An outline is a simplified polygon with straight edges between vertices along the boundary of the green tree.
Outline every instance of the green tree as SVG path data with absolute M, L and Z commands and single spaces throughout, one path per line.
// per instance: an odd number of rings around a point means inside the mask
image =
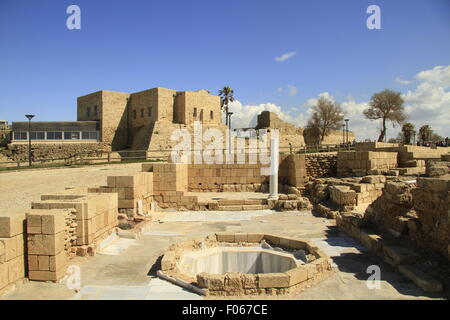
M 378 143 L 384 141 L 386 134 L 386 121 L 392 121 L 393 125 L 402 123 L 407 118 L 404 112 L 404 107 L 403 105 L 404 101 L 399 92 L 395 92 L 387 89 L 373 95 L 369 103 L 369 108 L 364 111 L 364 116 L 370 120 L 375 120 L 382 119 L 382 128 L 378 139 Z
M 411 143 L 411 139 L 415 136 L 415 128 L 413 124 L 409 122 L 408 122 L 404 124 L 403 125 L 401 131 L 404 145 L 405 144 L 409 144 Z
M 424 143 L 430 140 L 432 136 L 433 132 L 433 131 L 429 125 L 424 125 L 420 127 L 419 132 L 419 136 L 422 143 Z
M 219 94 L 221 101 L 221 108 L 224 113 L 225 113 L 226 117 L 226 125 L 228 125 L 228 120 L 229 104 L 234 101 L 234 92 L 232 88 L 228 86 L 224 86 L 223 89 L 219 90 Z
M 317 102 L 312 108 L 313 113 L 308 121 L 307 127 L 309 132 L 317 135 L 321 143 L 330 132 L 332 130 L 337 130 L 341 127 L 343 120 L 343 113 L 341 108 L 338 103 L 332 101 L 324 97 L 320 97 Z

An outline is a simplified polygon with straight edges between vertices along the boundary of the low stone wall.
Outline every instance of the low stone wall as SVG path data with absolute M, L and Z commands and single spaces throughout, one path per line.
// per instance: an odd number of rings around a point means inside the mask
M 85 154 L 86 156 L 91 155 L 95 157 L 100 157 L 103 152 L 111 151 L 110 147 L 104 143 L 79 142 L 56 143 L 36 143 L 32 142 L 32 158 L 34 162 L 42 162 L 40 163 L 55 162 L 58 160 L 70 158 L 79 153 Z M 3 154 L 11 160 L 9 161 L 28 161 L 28 143 L 16 143 L 14 144 L 9 144 Z
M 375 170 L 383 170 L 387 171 L 397 167 L 397 152 L 384 152 L 362 151 L 344 151 L 342 152 L 338 152 L 337 157 L 337 172 L 338 176 L 363 176 L 369 174 Z
M 72 244 L 76 244 L 76 210 L 56 209 L 51 210 L 47 209 L 37 209 L 31 210 L 27 213 L 27 245 L 28 277 L 30 280 L 51 281 L 56 281 L 62 278 L 66 273 L 67 265 L 71 252 Z
M 346 178 L 342 179 L 328 178 L 317 179 L 307 184 L 306 189 L 309 198 L 314 205 L 314 209 L 324 214 L 322 215 L 328 217 L 329 213 L 332 215 L 331 218 L 335 218 L 335 212 L 340 211 L 349 211 L 360 205 L 368 205 L 381 196 L 383 187 L 386 180 L 386 176 L 367 176 L 360 178 Z M 324 208 L 321 207 L 321 202 L 328 202 L 336 208 L 330 212 Z
M 25 221 L 25 215 L 6 215 L 0 217 L 0 295 L 15 283 L 23 280 L 26 274 L 25 265 L 24 246 L 24 242 L 26 238 Z
M 137 214 L 139 210 L 139 203 L 142 203 L 142 213 L 150 211 L 153 198 L 153 172 L 141 172 L 127 176 L 107 176 L 107 186 L 102 186 L 98 188 L 88 188 L 88 192 L 95 193 L 116 193 L 118 196 L 118 207 L 120 213 L 124 213 L 130 216 L 133 216 Z
M 317 154 L 313 154 L 305 156 L 306 168 L 306 173 L 309 178 L 313 178 L 328 177 L 335 176 L 337 172 L 337 154 L 323 154 L 325 155 Z

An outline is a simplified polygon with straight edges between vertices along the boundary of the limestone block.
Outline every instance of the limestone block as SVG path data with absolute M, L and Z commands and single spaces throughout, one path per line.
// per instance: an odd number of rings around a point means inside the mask
M 28 254 L 43 255 L 55 255 L 62 251 L 64 248 L 65 232 L 61 232 L 54 235 L 36 234 L 28 235 Z
M 302 266 L 287 271 L 286 273 L 289 277 L 289 286 L 292 286 L 307 280 L 308 278 L 308 276 L 307 269 Z
M 66 273 L 66 269 L 63 268 L 54 272 L 52 271 L 29 271 L 28 276 L 29 280 L 40 281 L 57 281 L 64 277 Z
M 25 215 L 10 215 L 6 216 L 0 216 L 0 238 L 8 238 L 13 237 L 24 232 L 24 225 Z
M 286 273 L 261 273 L 259 274 L 258 275 L 258 284 L 260 288 L 280 288 L 289 287 L 290 285 L 290 275 Z
M 38 256 L 36 255 L 28 255 L 28 259 L 27 257 L 28 263 L 28 270 L 32 270 L 34 271 L 39 270 L 38 261 Z
M 12 283 L 24 278 L 25 274 L 24 260 L 24 256 L 19 256 L 11 260 L 6 263 L 8 266 L 8 279 L 9 283 Z
M 8 264 L 6 263 L 0 263 L 0 289 L 1 289 L 7 286 L 9 283 Z
M 0 246 L 3 246 L 4 250 L 4 260 L 7 261 L 11 260 L 18 256 L 17 244 L 17 240 L 15 236 L 11 238 L 0 238 Z
M 57 271 L 63 269 L 65 270 L 67 266 L 67 256 L 65 252 L 62 252 L 54 256 L 49 256 L 49 270 L 52 271 Z

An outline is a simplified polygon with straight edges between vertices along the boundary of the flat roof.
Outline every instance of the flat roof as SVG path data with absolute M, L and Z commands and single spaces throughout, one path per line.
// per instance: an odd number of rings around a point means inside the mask
M 99 121 L 54 121 L 42 122 L 32 121 L 29 125 L 29 122 L 23 122 L 13 122 L 11 126 L 13 131 L 28 131 L 30 124 L 30 129 L 33 131 L 95 131 L 99 130 Z

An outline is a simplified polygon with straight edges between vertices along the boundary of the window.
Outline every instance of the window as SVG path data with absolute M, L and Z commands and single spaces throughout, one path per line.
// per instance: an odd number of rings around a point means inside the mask
M 213 113 L 213 111 L 210 111 L 210 119 L 212 120 L 214 118 Z
M 30 139 L 33 140 L 45 140 L 45 132 L 30 132 Z
M 67 140 L 76 140 L 80 139 L 80 132 L 64 132 L 64 139 Z
M 141 118 L 144 118 L 144 109 L 142 109 L 140 110 L 141 116 Z
M 27 140 L 27 132 L 14 132 L 13 137 L 14 140 Z
M 133 119 L 135 120 L 137 118 L 137 114 L 136 110 L 133 110 Z
M 196 118 L 197 116 L 197 108 L 194 108 L 193 113 L 193 117 Z
M 98 132 L 94 131 L 92 132 L 82 132 L 82 139 L 85 140 L 97 140 L 98 136 Z
M 95 104 L 94 111 L 95 116 L 98 116 L 98 106 L 96 105 Z
M 152 115 L 152 107 L 148 107 L 148 117 L 151 117 Z
M 62 132 L 47 132 L 47 140 L 61 140 L 62 138 Z
M 87 107 L 86 112 L 86 116 L 89 117 L 90 117 L 91 109 L 90 107 Z

